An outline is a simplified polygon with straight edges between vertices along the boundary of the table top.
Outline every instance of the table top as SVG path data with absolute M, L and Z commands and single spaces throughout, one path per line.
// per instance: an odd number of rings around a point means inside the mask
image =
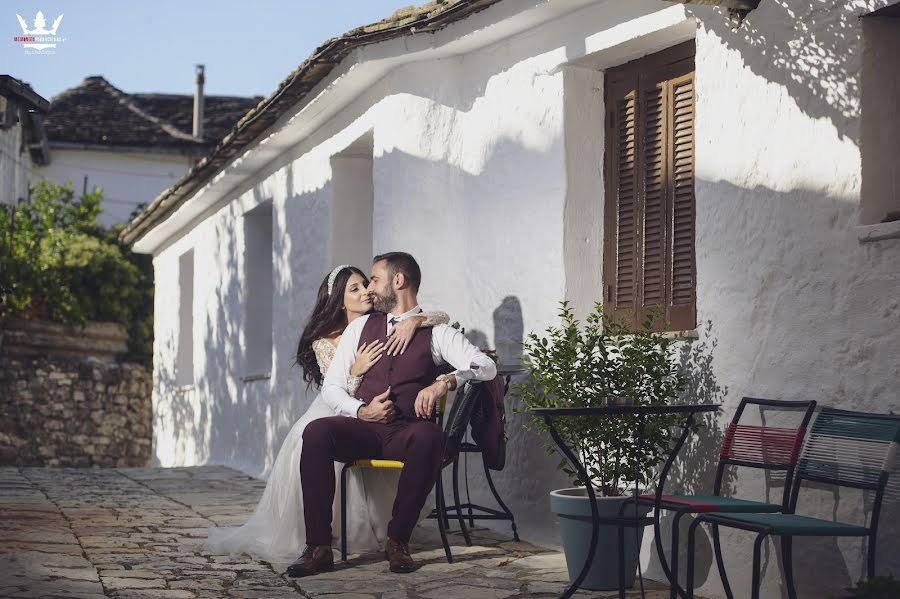
M 555 408 L 534 408 L 527 410 L 537 415 L 546 416 L 587 416 L 610 415 L 655 415 L 715 412 L 720 408 L 722 404 L 696 404 L 692 405 L 662 405 L 658 406 L 644 405 L 597 407 Z

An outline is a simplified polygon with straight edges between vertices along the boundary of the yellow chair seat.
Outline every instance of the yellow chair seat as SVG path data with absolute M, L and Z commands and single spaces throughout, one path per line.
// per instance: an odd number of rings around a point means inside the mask
M 402 469 L 404 466 L 403 462 L 394 460 L 370 459 L 362 459 L 349 463 L 347 467 L 373 468 L 392 469 Z M 448 394 L 442 395 L 437 402 L 436 411 L 437 414 L 441 414 L 445 411 Z
M 402 469 L 404 465 L 403 461 L 376 459 L 364 459 L 360 460 L 357 460 L 349 464 L 350 467 L 377 468 L 390 469 Z

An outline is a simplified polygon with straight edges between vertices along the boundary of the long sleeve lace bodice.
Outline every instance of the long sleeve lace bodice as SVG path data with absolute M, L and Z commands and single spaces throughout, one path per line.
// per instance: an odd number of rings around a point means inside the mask
M 322 338 L 313 341 L 312 348 L 315 354 L 320 371 L 324 375 L 330 365 L 335 353 L 336 346 L 327 339 Z M 362 376 L 348 375 L 347 379 L 348 391 L 349 395 L 354 396 L 362 381 Z

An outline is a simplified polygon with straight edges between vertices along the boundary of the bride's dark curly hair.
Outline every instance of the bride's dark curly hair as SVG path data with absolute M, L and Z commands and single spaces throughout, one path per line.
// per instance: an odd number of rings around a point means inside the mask
M 319 288 L 316 303 L 299 340 L 295 362 L 303 368 L 303 380 L 307 382 L 307 386 L 314 384 L 318 387 L 322 385 L 324 373 L 320 371 L 312 345 L 313 341 L 325 337 L 331 337 L 342 332 L 346 325 L 346 316 L 343 307 L 343 297 L 348 280 L 354 273 L 363 277 L 363 286 L 368 286 L 368 280 L 365 274 L 358 268 L 351 266 L 340 269 L 334 281 L 332 294 L 328 294 L 328 276 L 323 280 Z

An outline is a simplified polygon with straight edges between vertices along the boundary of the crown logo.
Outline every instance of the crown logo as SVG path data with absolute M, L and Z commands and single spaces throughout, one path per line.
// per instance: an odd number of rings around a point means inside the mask
M 23 32 L 23 38 L 15 38 L 15 41 L 31 42 L 22 44 L 24 48 L 31 48 L 40 51 L 50 48 L 56 48 L 56 42 L 64 41 L 64 38 L 60 38 L 54 37 L 64 15 L 60 14 L 55 20 L 49 30 L 45 28 L 46 22 L 45 18 L 42 12 L 38 11 L 33 22 L 34 27 L 29 29 L 27 21 L 17 13 L 16 15 Z M 42 38 L 30 37 L 24 36 L 47 36 Z
M 61 13 L 55 20 L 50 30 L 45 29 L 46 21 L 42 12 L 38 11 L 33 22 L 34 26 L 34 29 L 29 29 L 26 20 L 21 16 L 16 14 L 24 35 L 55 35 L 63 17 Z

